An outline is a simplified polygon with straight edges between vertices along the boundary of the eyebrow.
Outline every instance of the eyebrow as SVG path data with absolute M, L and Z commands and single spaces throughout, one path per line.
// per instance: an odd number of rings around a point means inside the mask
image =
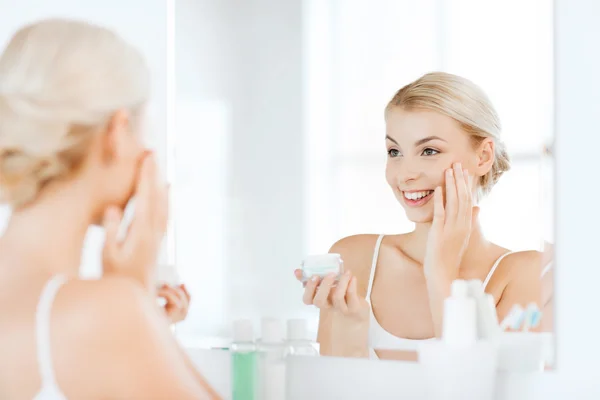
M 398 142 L 392 138 L 388 135 L 385 136 L 386 140 L 389 140 L 397 145 L 398 145 Z
M 441 141 L 446 142 L 445 140 L 437 136 L 429 136 L 418 140 L 415 144 L 415 146 L 419 146 L 424 144 L 430 141 L 436 140 L 440 140 Z M 386 139 L 391 141 L 397 145 L 399 143 L 388 135 L 386 135 Z
M 429 136 L 419 140 L 415 143 L 415 146 L 419 146 L 424 144 L 430 141 L 437 140 L 441 141 L 446 142 L 445 140 L 437 136 Z

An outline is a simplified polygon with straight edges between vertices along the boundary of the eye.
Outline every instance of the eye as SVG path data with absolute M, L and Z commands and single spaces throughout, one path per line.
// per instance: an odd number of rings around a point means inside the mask
M 393 157 L 391 158 L 398 157 L 400 155 L 399 151 L 396 149 L 389 149 L 387 152 L 389 157 Z
M 427 148 L 423 150 L 422 155 L 429 156 L 431 156 L 439 154 L 439 151 L 436 150 L 431 148 Z

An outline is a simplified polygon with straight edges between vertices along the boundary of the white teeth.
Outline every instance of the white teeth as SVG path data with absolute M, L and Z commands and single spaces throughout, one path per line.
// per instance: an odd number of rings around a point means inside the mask
M 430 191 L 412 192 L 404 192 L 404 197 L 410 200 L 418 200 L 428 195 L 434 191 L 428 190 Z

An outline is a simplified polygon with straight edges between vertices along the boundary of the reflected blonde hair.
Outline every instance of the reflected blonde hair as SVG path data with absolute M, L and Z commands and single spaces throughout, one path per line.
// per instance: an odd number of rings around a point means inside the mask
M 50 182 L 63 178 L 74 172 L 83 164 L 94 134 L 106 128 L 115 112 L 122 109 L 128 110 L 135 121 L 140 114 L 149 96 L 149 73 L 142 55 L 114 33 L 102 27 L 79 21 L 51 18 L 24 27 L 15 33 L 0 57 L 0 180 L 1 200 L 16 208 L 34 200 L 41 189 Z
M 442 72 L 433 72 L 425 75 L 400 89 L 386 106 L 386 114 L 393 108 L 399 107 L 408 111 L 417 109 L 433 111 L 450 117 L 459 123 L 460 127 L 471 137 L 475 146 L 479 145 L 486 137 L 493 139 L 495 146 L 494 162 L 490 171 L 479 179 L 478 189 L 480 195 L 488 194 L 503 174 L 510 169 L 510 159 L 505 146 L 500 137 L 501 127 L 498 115 L 486 94 L 476 85 L 472 82 L 459 76 Z

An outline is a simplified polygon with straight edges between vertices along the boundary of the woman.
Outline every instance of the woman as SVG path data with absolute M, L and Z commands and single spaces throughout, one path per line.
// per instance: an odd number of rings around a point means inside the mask
M 0 246 L 0 398 L 13 399 L 34 398 L 38 400 L 77 399 L 202 399 L 219 397 L 195 369 L 169 331 L 169 321 L 157 306 L 154 272 L 159 246 L 166 229 L 167 215 L 167 188 L 159 176 L 154 156 L 146 151 L 142 143 L 144 108 L 149 96 L 148 69 L 139 53 L 110 31 L 87 23 L 57 19 L 42 21 L 23 28 L 16 33 L 0 57 L 0 186 L 3 199 L 12 206 L 13 212 Z M 103 279 L 86 281 L 77 279 L 84 237 L 89 225 L 102 223 L 106 229 L 106 240 L 103 253 Z M 132 224 L 123 237 L 118 235 L 124 206 L 135 194 L 136 208 Z
M 486 292 L 494 295 L 499 319 L 503 318 L 514 304 L 540 303 L 540 253 L 534 251 L 512 252 L 484 238 L 479 222 L 477 200 L 489 192 L 510 165 L 506 149 L 500 138 L 500 122 L 495 110 L 484 93 L 470 81 L 448 73 L 430 73 L 399 90 L 385 109 L 386 131 L 385 141 L 387 152 L 386 179 L 408 218 L 416 224 L 413 232 L 396 235 L 358 235 L 345 238 L 334 244 L 329 252 L 342 254 L 347 271 L 335 286 L 333 276 L 307 282 L 303 302 L 320 307 L 318 339 L 322 354 L 365 357 L 376 355 L 381 358 L 414 359 L 418 340 L 441 337 L 443 301 L 449 295 L 451 282 L 456 279 L 479 279 L 484 283 Z

